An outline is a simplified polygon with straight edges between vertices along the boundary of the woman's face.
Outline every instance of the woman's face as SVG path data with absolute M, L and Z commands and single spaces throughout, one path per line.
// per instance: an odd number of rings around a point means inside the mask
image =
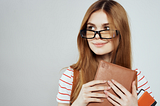
M 88 41 L 89 46 L 92 51 L 97 55 L 105 55 L 112 52 L 114 48 L 114 47 L 112 39 L 101 39 L 99 35 L 100 34 L 96 34 L 95 38 L 91 39 L 87 39 Z M 93 30 L 95 31 L 104 30 L 108 28 L 109 28 L 109 24 L 107 15 L 106 14 L 103 10 L 99 10 L 95 12 L 91 14 L 91 15 L 87 23 L 87 29 Z

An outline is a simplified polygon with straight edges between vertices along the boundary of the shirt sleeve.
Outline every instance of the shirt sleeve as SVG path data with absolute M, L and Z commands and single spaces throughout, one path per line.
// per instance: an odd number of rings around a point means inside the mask
M 70 97 L 72 88 L 73 80 L 73 69 L 69 67 L 62 75 L 59 81 L 59 89 L 56 100 L 58 101 L 56 102 L 63 103 L 70 103 Z
M 142 72 L 137 69 L 136 68 L 137 74 L 137 84 L 138 82 L 137 86 L 138 88 L 137 93 L 142 89 L 146 91 L 154 98 L 152 94 L 151 87 L 150 89 L 149 83 L 146 79 L 144 75 L 143 76 Z M 138 96 L 138 98 L 139 98 L 139 97 Z

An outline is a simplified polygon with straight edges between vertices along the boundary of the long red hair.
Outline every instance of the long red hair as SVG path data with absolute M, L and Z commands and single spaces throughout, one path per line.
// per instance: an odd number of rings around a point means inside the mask
M 85 29 L 87 25 L 88 20 L 93 12 L 97 11 L 98 10 L 103 10 L 106 14 L 109 19 L 109 23 L 112 23 L 113 27 L 115 27 L 119 32 L 119 43 L 117 48 L 115 45 L 115 38 L 113 38 L 114 46 L 115 47 L 113 51 L 112 52 L 111 58 L 111 62 L 115 62 L 114 63 L 131 69 L 131 53 L 130 30 L 127 15 L 125 9 L 118 3 L 113 0 L 101 0 L 97 1 L 90 6 L 85 15 L 81 24 L 80 30 Z M 79 33 L 77 38 L 77 42 L 79 53 L 79 59 L 76 64 L 71 65 L 71 67 L 75 70 L 81 71 L 79 73 L 79 75 L 78 80 L 75 89 L 71 98 L 71 104 L 77 98 L 83 84 L 84 84 L 94 79 L 95 74 L 98 66 L 98 62 L 96 59 L 96 54 L 93 53 L 89 47 L 87 40 L 81 37 L 80 33 Z

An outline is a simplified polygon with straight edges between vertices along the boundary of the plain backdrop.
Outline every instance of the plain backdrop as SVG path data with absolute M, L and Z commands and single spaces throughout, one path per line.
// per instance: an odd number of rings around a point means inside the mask
M 58 81 L 63 71 L 60 71 L 62 68 L 67 67 L 74 63 L 78 60 L 77 39 L 77 34 L 78 34 L 81 22 L 86 11 L 91 4 L 97 0 L 0 0 L 0 106 L 57 106 L 56 97 L 58 90 Z M 159 103 L 160 99 L 160 96 L 159 92 L 160 88 L 160 74 L 159 70 L 160 62 L 160 52 L 159 48 L 160 42 L 160 17 L 159 13 L 160 9 L 160 0 L 117 0 L 126 10 L 128 14 L 131 28 L 132 36 L 133 65 L 133 69 L 137 68 L 143 72 L 150 84 L 153 94 L 155 98 Z

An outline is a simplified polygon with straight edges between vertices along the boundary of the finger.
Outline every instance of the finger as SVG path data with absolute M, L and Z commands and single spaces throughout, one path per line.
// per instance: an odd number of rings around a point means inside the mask
M 108 83 L 115 92 L 123 99 L 125 98 L 125 96 L 114 84 L 110 81 L 108 81 Z
M 115 106 L 121 106 L 119 104 L 114 101 L 110 98 L 109 97 L 107 98 L 109 101 L 110 102 Z
M 92 102 L 103 102 L 103 100 L 96 98 L 88 98 L 86 101 L 87 103 Z
M 116 81 L 112 79 L 113 84 L 114 84 L 124 93 L 128 96 L 132 94 L 124 87 L 119 83 Z
M 121 106 L 119 104 L 122 104 L 122 100 L 119 99 L 119 98 L 107 91 L 105 91 L 107 95 L 107 98 L 112 104 L 116 106 Z M 119 102 L 117 103 L 117 102 Z M 118 103 L 120 103 L 118 104 Z
M 132 94 L 136 99 L 137 97 L 136 85 L 135 81 L 133 81 L 132 86 Z
M 103 91 L 111 89 L 111 87 L 103 86 L 96 86 L 98 85 L 88 88 L 88 90 L 86 91 L 93 92 L 91 91 L 96 91 L 105 90 Z
M 92 97 L 96 98 L 94 97 L 100 97 L 104 98 L 108 97 L 104 94 L 96 93 L 91 93 L 86 96 L 94 98 Z
M 91 81 L 85 84 L 85 87 L 89 87 L 97 84 L 106 83 L 106 80 L 95 80 Z

